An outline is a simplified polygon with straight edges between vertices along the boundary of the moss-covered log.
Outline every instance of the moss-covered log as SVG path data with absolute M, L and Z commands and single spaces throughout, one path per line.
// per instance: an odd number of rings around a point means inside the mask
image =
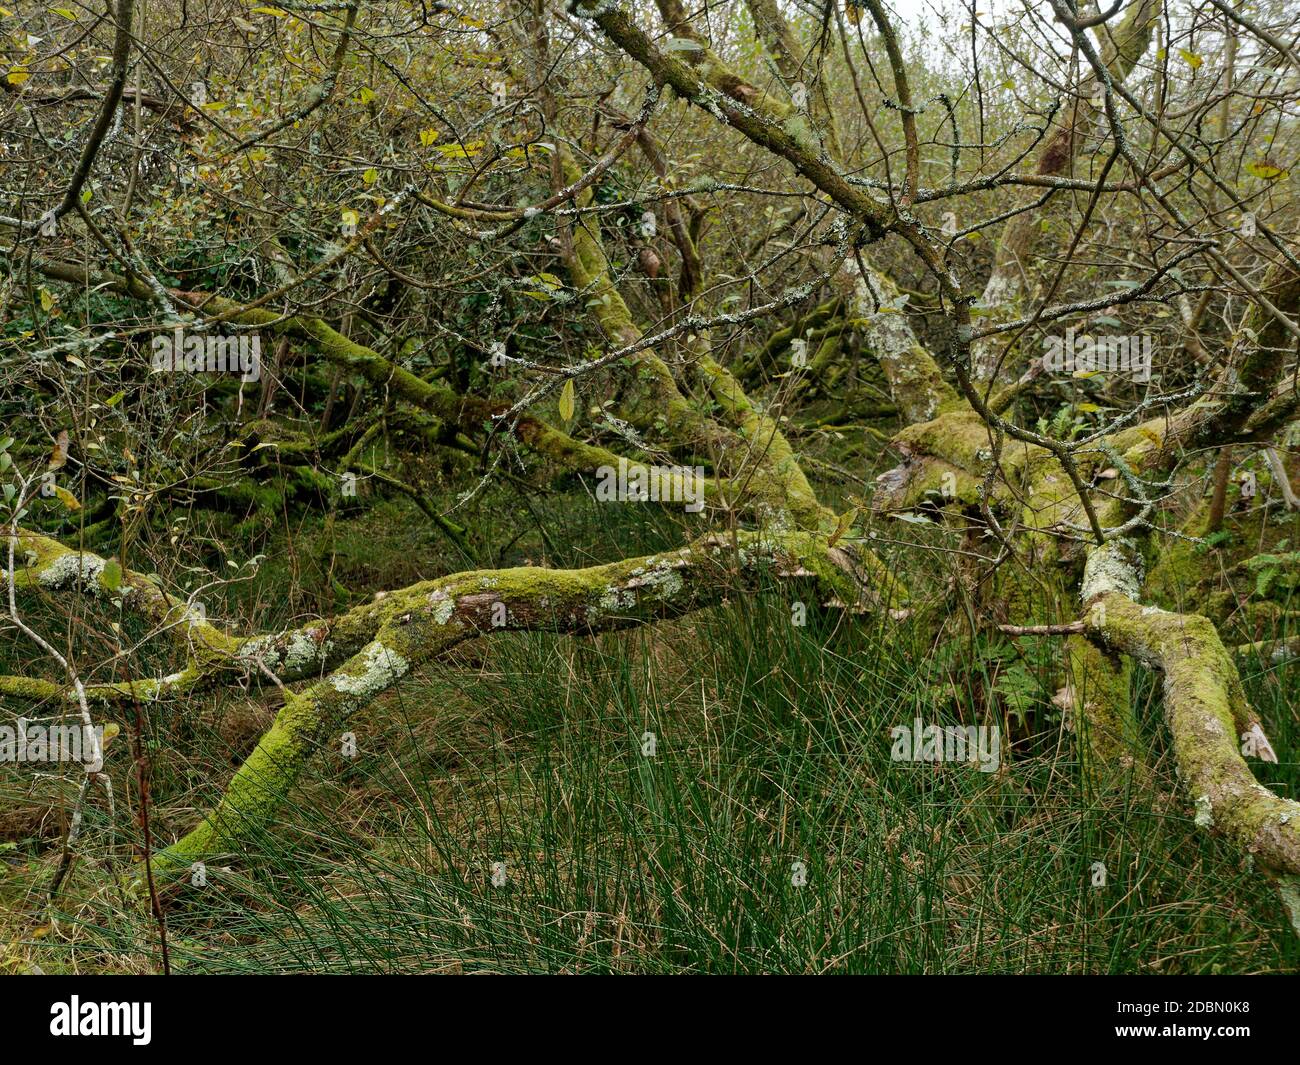
M 846 541 L 831 548 L 823 537 L 794 532 L 775 537 L 757 533 L 710 537 L 676 551 L 574 571 L 531 567 L 462 573 L 391 593 L 366 610 L 375 636 L 347 661 L 286 701 L 268 732 L 236 773 L 219 804 L 196 829 L 156 856 L 155 875 L 179 874 L 196 861 L 237 850 L 271 824 L 284 797 L 326 734 L 411 672 L 468 639 L 510 631 L 542 631 L 580 635 L 623 629 L 681 615 L 715 604 L 738 588 L 756 589 L 766 580 L 795 581 L 809 587 L 824 603 L 853 610 L 886 609 L 896 604 L 902 591 L 884 567 Z M 244 645 L 244 652 L 277 655 L 281 641 Z
M 1276 878 L 1293 924 L 1300 933 L 1300 803 L 1275 795 L 1256 780 L 1243 757 L 1243 749 L 1258 756 L 1271 748 L 1245 696 L 1237 669 L 1210 620 L 1139 604 L 1140 566 L 1135 547 L 1127 541 L 1114 541 L 1090 553 L 1082 591 L 1086 633 L 1107 650 L 1120 651 L 1161 672 L 1164 678 L 1164 711 L 1182 781 L 1194 805 L 1196 824 L 1227 836 Z

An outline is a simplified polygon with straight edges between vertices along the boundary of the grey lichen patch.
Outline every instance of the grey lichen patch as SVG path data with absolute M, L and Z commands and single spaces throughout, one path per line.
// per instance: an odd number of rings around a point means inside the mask
M 1130 540 L 1122 538 L 1110 541 L 1093 549 L 1089 554 L 1085 567 L 1080 594 L 1081 599 L 1085 604 L 1104 594 L 1117 593 L 1135 601 L 1140 597 L 1142 578 L 1142 561 L 1136 545 Z
M 375 640 L 368 644 L 349 665 L 349 672 L 337 672 L 329 678 L 330 685 L 341 694 L 353 697 L 364 703 L 388 688 L 409 671 L 410 663 L 404 656 Z
M 274 670 L 280 663 L 280 655 L 275 646 L 275 640 L 273 636 L 266 635 L 251 638 L 244 642 L 236 652 L 235 657 L 237 661 L 253 663 L 259 661 L 268 668 Z
M 684 559 L 674 560 L 661 560 L 653 557 L 647 560 L 647 565 L 633 570 L 624 595 L 631 595 L 635 603 L 635 592 L 643 589 L 662 601 L 672 600 L 685 588 L 684 582 L 677 570 L 688 564 Z
M 587 0 L 587 2 L 576 5 L 572 9 L 578 16 L 593 20 L 605 15 L 615 15 L 621 12 L 618 0 Z
M 1284 875 L 1278 878 L 1278 890 L 1291 924 L 1296 933 L 1300 936 L 1300 877 L 1292 875 Z
M 667 564 L 661 564 L 659 568 L 646 575 L 645 580 L 647 586 L 655 589 L 663 598 L 668 599 L 676 597 L 684 588 L 684 581 L 675 568 Z
M 624 609 L 633 609 L 636 604 L 636 596 L 634 592 L 611 584 L 601 595 L 599 601 L 599 608 L 606 613 L 612 613 Z
M 99 578 L 106 564 L 105 560 L 97 555 L 70 552 L 56 558 L 40 572 L 38 579 L 39 584 L 47 589 L 56 590 L 72 587 L 79 584 L 84 588 L 99 591 Z
M 1208 829 L 1212 828 L 1214 824 L 1212 805 L 1208 795 L 1204 794 L 1195 798 L 1195 813 L 1194 822 L 1197 827 Z
M 455 611 L 455 600 L 445 591 L 439 590 L 432 593 L 429 597 L 429 601 L 432 608 L 432 617 L 434 622 L 439 625 L 446 625 L 452 617 Z
M 328 639 L 319 640 L 309 632 L 295 631 L 289 635 L 284 654 L 284 665 L 287 670 L 295 672 L 305 672 L 324 662 L 332 645 Z

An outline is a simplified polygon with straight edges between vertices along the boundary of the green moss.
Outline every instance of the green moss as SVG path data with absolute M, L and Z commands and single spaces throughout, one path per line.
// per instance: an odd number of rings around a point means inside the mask
M 200 825 L 174 844 L 159 852 L 153 859 L 155 875 L 163 878 L 178 877 L 188 872 L 193 862 L 228 853 L 271 824 L 279 805 L 296 780 L 305 762 L 305 741 L 317 731 L 321 716 L 315 697 L 311 693 L 291 697 L 278 714 L 273 724 L 232 779 L 221 801 Z
M 1090 632 L 1110 646 L 1164 672 L 1164 705 L 1181 777 L 1192 799 L 1205 804 L 1216 828 L 1268 868 L 1300 875 L 1300 804 L 1276 796 L 1257 782 L 1240 753 L 1240 737 L 1254 721 L 1237 670 L 1211 622 L 1203 617 L 1140 606 L 1126 596 L 1109 591 L 1095 601 L 1105 607 L 1104 618 L 1090 612 Z
M 1123 783 L 1132 767 L 1141 761 L 1137 723 L 1130 695 L 1131 659 L 1107 653 L 1084 637 L 1072 635 L 1066 642 L 1067 672 L 1085 780 L 1094 791 L 1100 791 L 1111 785 Z

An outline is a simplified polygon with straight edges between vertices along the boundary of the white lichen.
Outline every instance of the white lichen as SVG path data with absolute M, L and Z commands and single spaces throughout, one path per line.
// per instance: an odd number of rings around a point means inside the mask
M 349 666 L 349 672 L 337 672 L 329 678 L 330 685 L 340 693 L 351 696 L 364 703 L 388 688 L 409 671 L 410 663 L 405 657 L 376 640 L 367 645 Z
M 247 640 L 238 649 L 235 654 L 235 660 L 243 662 L 260 662 L 268 668 L 273 670 L 279 665 L 280 659 L 279 653 L 275 647 L 275 636 L 258 636 Z
M 1203 794 L 1195 799 L 1195 812 L 1194 822 L 1197 827 L 1208 829 L 1214 827 L 1213 814 L 1211 801 L 1208 795 Z
M 58 557 L 41 571 L 38 578 L 39 585 L 48 589 L 55 590 L 67 588 L 79 583 L 84 587 L 98 588 L 98 580 L 106 564 L 105 560 L 97 555 L 70 552 Z
M 1087 558 L 1080 594 L 1081 600 L 1086 603 L 1103 594 L 1116 593 L 1136 601 L 1140 594 L 1142 577 L 1140 557 L 1134 544 L 1126 539 L 1116 539 L 1092 549 Z
M 622 609 L 630 609 L 636 606 L 636 596 L 634 592 L 620 588 L 614 585 L 610 585 L 599 598 L 599 607 L 606 612 L 616 612 Z
M 319 642 L 311 635 L 305 632 L 295 631 L 289 635 L 284 654 L 284 665 L 287 670 L 304 673 L 324 661 L 332 644 L 330 640 Z
M 643 571 L 636 571 L 640 573 L 634 583 L 635 587 L 652 589 L 661 599 L 671 599 L 684 589 L 684 582 L 673 563 L 661 562 Z
M 1300 934 L 1300 878 L 1292 875 L 1284 875 L 1279 877 L 1277 882 L 1279 893 L 1293 928 L 1297 934 Z
M 445 591 L 439 590 L 429 595 L 429 602 L 433 609 L 433 621 L 439 625 L 447 625 L 455 611 L 455 602 Z

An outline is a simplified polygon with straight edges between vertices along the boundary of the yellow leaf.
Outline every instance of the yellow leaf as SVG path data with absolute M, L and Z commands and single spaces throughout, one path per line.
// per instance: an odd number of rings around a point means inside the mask
M 72 10 L 65 8 L 50 8 L 51 11 L 71 21 L 78 21 L 78 15 Z
M 1186 49 L 1179 49 L 1179 54 L 1192 70 L 1198 69 L 1203 64 L 1203 57 L 1199 54 Z
M 39 291 L 39 299 L 41 307 L 47 313 L 53 309 L 55 302 L 54 298 L 43 286 Z
M 376 169 L 372 167 L 366 170 L 363 175 L 363 180 L 366 185 L 373 185 L 378 179 L 378 173 Z
M 103 746 L 107 746 L 109 742 L 119 734 L 121 730 L 119 725 L 115 723 L 107 723 L 103 729 L 102 742 Z
M 469 141 L 465 144 L 453 143 L 438 146 L 437 151 L 449 158 L 469 158 L 480 153 L 484 146 L 484 140 Z
M 427 128 L 420 131 L 419 136 L 422 146 L 429 146 L 439 139 L 440 134 L 439 131 L 433 128 Z
M 275 17 L 285 17 L 288 13 L 281 9 L 269 6 L 259 6 L 251 9 L 252 13 L 266 14 Z
M 16 67 L 10 70 L 6 76 L 7 82 L 12 85 L 20 85 L 27 81 L 30 77 L 30 73 L 21 67 Z
M 566 424 L 573 420 L 575 405 L 575 391 L 573 379 L 571 378 L 564 383 L 559 400 L 559 412 L 562 419 Z
M 360 91 L 359 96 L 360 104 L 365 105 L 375 98 L 374 90 L 368 87 L 363 87 Z
M 80 510 L 82 506 L 75 495 L 67 489 L 61 486 L 54 485 L 53 490 L 55 495 L 67 510 L 73 511 Z
M 348 208 L 344 208 L 341 213 L 342 222 L 347 225 L 356 226 L 359 221 L 359 213 L 355 210 Z
M 1247 171 L 1255 177 L 1267 180 L 1272 180 L 1286 175 L 1285 170 L 1265 160 L 1249 162 L 1246 166 Z

